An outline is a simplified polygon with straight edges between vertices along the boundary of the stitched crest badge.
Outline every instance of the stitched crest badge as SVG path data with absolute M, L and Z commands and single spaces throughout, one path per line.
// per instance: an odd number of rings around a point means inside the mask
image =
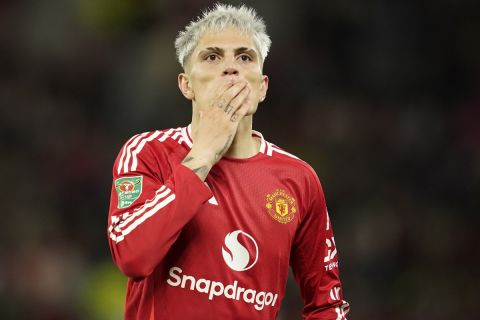
M 278 189 L 271 193 L 266 195 L 266 207 L 270 216 L 277 221 L 283 224 L 290 223 L 288 222 L 292 221 L 297 211 L 296 206 L 296 202 L 294 198 L 288 194 L 284 189 Z
M 136 199 L 138 199 L 141 194 L 142 190 L 142 184 L 143 176 L 135 176 L 133 177 L 126 177 L 115 180 L 115 188 L 117 192 L 118 196 L 118 208 L 121 209 L 129 207 Z

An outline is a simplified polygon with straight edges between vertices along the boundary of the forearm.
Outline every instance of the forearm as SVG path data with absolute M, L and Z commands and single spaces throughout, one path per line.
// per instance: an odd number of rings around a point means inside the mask
M 148 186 L 149 190 L 143 190 L 147 195 L 140 200 L 136 206 L 127 211 L 118 210 L 114 200 L 111 206 L 109 226 L 109 237 L 110 247 L 113 259 L 121 271 L 131 278 L 142 278 L 150 274 L 153 270 L 162 260 L 178 237 L 181 230 L 193 217 L 203 203 L 211 197 L 211 193 L 197 177 L 180 165 L 174 172 L 169 180 L 163 185 Z

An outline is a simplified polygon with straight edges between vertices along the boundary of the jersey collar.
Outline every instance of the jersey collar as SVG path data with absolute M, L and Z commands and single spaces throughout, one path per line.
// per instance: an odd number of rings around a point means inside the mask
M 191 131 L 191 123 L 187 126 L 182 128 L 182 133 L 183 139 L 189 148 L 192 148 L 193 144 L 192 136 Z M 265 154 L 266 152 L 266 141 L 265 141 L 263 136 L 259 131 L 253 130 L 252 131 L 252 136 L 258 137 L 261 141 L 260 148 L 259 152 Z

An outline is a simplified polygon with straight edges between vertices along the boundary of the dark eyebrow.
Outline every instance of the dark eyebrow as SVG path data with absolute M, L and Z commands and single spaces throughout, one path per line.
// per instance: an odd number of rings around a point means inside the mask
M 207 48 L 201 51 L 200 50 L 200 55 L 204 53 L 212 52 L 222 54 L 224 53 L 224 50 L 222 48 L 216 47 L 207 47 Z
M 244 53 L 248 53 L 249 54 L 253 57 L 257 57 L 257 54 L 255 50 L 251 48 L 245 47 L 239 47 L 241 48 L 237 48 L 234 50 L 234 54 L 237 55 Z M 225 50 L 219 47 L 208 47 L 198 53 L 201 55 L 203 54 L 212 52 L 217 53 L 223 55 L 225 51 Z
M 235 55 L 237 55 L 243 53 L 247 53 L 251 55 L 252 57 L 256 57 L 257 55 L 255 50 L 251 48 L 246 47 L 242 47 L 234 50 Z

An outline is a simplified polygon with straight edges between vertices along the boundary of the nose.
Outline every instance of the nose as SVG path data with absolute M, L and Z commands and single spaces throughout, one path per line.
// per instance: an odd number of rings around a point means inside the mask
M 239 73 L 237 69 L 235 68 L 229 67 L 225 69 L 224 70 L 222 74 L 226 76 L 229 75 L 238 75 Z

